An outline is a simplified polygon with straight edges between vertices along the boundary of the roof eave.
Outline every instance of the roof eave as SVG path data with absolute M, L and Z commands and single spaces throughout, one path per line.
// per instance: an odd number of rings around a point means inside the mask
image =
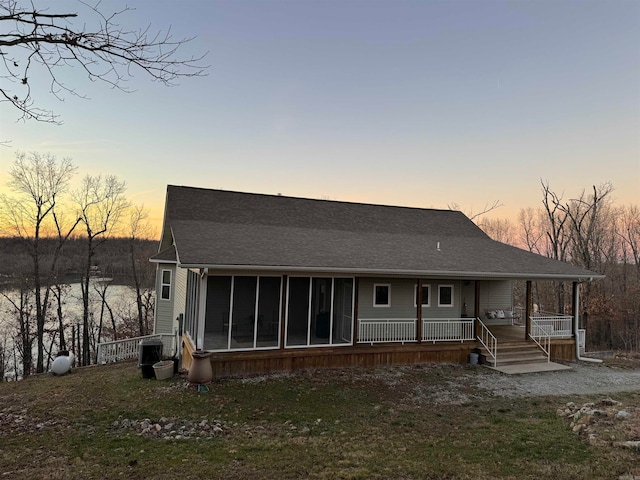
M 174 260 L 168 260 L 156 259 L 152 258 L 148 261 L 150 261 L 150 263 L 165 264 L 173 264 L 177 265 L 178 263 L 178 261 Z
M 589 281 L 606 277 L 603 275 L 588 272 L 583 275 L 557 274 L 526 273 L 512 272 L 507 273 L 503 272 L 448 271 L 411 270 L 332 267 L 302 266 L 272 265 L 225 265 L 186 263 L 182 264 L 178 263 L 181 268 L 195 268 L 212 270 L 235 271 L 278 271 L 332 273 L 342 273 L 354 275 L 409 276 L 472 279 L 484 279 L 488 278 L 499 279 L 557 280 Z

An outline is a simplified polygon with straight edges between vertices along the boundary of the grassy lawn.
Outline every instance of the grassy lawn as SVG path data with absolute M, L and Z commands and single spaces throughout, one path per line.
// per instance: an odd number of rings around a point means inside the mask
M 496 374 L 485 369 L 459 366 L 434 366 L 349 370 L 331 370 L 247 379 L 229 379 L 209 384 L 210 392 L 198 392 L 179 375 L 168 381 L 144 380 L 134 363 L 78 369 L 65 377 L 42 376 L 21 382 L 0 384 L 0 478 L 41 479 L 156 478 L 294 479 L 299 478 L 346 479 L 399 478 L 432 479 L 500 478 L 609 479 L 631 473 L 640 474 L 639 453 L 614 447 L 589 445 L 571 430 L 567 419 L 556 416 L 556 410 L 567 402 L 596 401 L 604 396 L 580 397 L 505 398 L 474 390 L 473 401 L 459 404 L 466 397 L 464 384 L 452 395 L 446 387 L 457 378 Z M 127 427 L 127 420 L 140 422 L 161 423 L 162 431 L 142 434 L 138 427 Z M 640 394 L 629 393 L 610 396 L 628 405 L 640 406 Z M 162 436 L 186 420 L 187 434 Z M 199 427 L 216 424 L 215 432 Z

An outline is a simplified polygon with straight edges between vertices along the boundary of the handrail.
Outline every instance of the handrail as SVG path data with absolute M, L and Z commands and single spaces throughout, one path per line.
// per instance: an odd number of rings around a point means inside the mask
M 156 338 L 162 340 L 165 354 L 171 353 L 174 347 L 174 336 L 167 334 L 157 334 L 153 335 L 149 335 L 99 343 L 97 347 L 97 364 L 102 364 L 124 360 L 138 357 L 139 353 L 139 345 L 141 340 Z
M 529 336 L 547 356 L 547 361 L 550 362 L 550 342 L 551 336 L 548 330 L 547 330 L 538 322 L 537 322 L 532 315 L 530 318 L 533 333 L 529 333 Z M 544 338 L 544 345 L 540 343 L 541 342 L 537 339 L 541 339 Z
M 494 363 L 494 366 L 497 366 L 497 339 L 490 331 L 487 327 L 479 318 L 475 318 L 480 326 L 480 335 L 477 336 L 478 341 L 483 345 L 493 359 Z

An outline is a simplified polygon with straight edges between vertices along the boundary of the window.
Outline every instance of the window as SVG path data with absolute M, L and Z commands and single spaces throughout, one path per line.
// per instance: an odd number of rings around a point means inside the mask
M 390 296 L 391 284 L 374 284 L 373 293 L 373 307 L 390 307 Z
M 453 307 L 454 300 L 453 293 L 453 285 L 439 285 L 438 290 L 439 288 L 438 295 L 438 307 Z
M 161 287 L 161 299 L 166 300 L 170 300 L 171 296 L 171 270 L 162 270 Z
M 431 290 L 429 285 L 424 285 L 423 283 L 422 288 L 422 306 L 425 307 L 429 307 L 430 305 L 430 290 Z M 414 292 L 414 306 L 417 306 L 418 290 L 418 285 L 415 285 Z

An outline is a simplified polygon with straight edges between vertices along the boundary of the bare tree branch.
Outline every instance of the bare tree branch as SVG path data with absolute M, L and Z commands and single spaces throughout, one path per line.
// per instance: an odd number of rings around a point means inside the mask
M 63 81 L 60 75 L 61 70 L 71 67 L 80 67 L 91 81 L 101 81 L 124 92 L 131 92 L 124 83 L 135 74 L 135 70 L 144 72 L 154 80 L 172 87 L 180 77 L 204 76 L 208 66 L 200 64 L 206 55 L 179 57 L 181 47 L 192 41 L 194 37 L 174 39 L 170 29 L 165 32 L 153 32 L 150 25 L 140 30 L 128 30 L 118 24 L 119 19 L 132 9 L 128 7 L 120 11 L 107 15 L 99 11 L 100 3 L 93 5 L 80 1 L 80 5 L 87 9 L 87 17 L 96 24 L 92 27 L 74 22 L 82 16 L 75 12 L 48 13 L 48 9 L 37 9 L 31 4 L 22 7 L 17 0 L 0 0 L 0 102 L 7 102 L 17 109 L 21 120 L 32 119 L 45 122 L 60 123 L 59 117 L 49 109 L 36 106 L 32 96 L 30 78 L 45 73 L 50 81 L 50 93 L 60 100 L 67 94 L 83 97 L 76 89 Z
M 505 206 L 499 200 L 495 200 L 492 204 L 486 203 L 484 207 L 480 212 L 474 213 L 472 208 L 463 212 L 467 217 L 479 226 L 483 226 L 477 221 L 482 216 L 500 207 Z M 446 206 L 451 210 L 457 210 L 462 211 L 462 208 L 456 203 L 451 203 Z

